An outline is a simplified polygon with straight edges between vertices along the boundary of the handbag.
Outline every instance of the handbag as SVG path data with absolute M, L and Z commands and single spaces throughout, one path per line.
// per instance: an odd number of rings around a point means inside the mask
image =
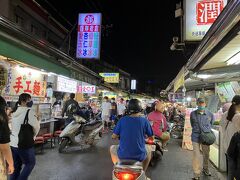
M 30 109 L 28 109 L 24 119 L 24 123 L 22 124 L 21 125 L 20 130 L 18 136 L 19 141 L 18 142 L 18 148 L 22 149 L 26 149 L 31 148 L 34 146 L 34 136 L 33 127 L 28 123 L 29 119 L 28 116 Z
M 200 143 L 204 145 L 210 145 L 214 144 L 215 140 L 216 142 L 216 137 L 214 133 L 213 132 L 213 131 L 208 132 L 204 132 L 201 127 L 199 121 L 197 121 L 199 126 L 200 132 L 200 138 L 199 136 L 200 140 Z

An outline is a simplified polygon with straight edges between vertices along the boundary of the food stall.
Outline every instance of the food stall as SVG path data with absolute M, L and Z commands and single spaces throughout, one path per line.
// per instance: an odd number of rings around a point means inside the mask
M 239 73 L 240 65 L 240 36 L 239 32 L 240 14 L 240 2 L 236 0 L 231 0 L 227 5 L 210 28 L 184 67 L 185 70 L 183 74 L 184 80 L 182 85 L 186 88 L 186 92 L 191 91 L 196 91 L 201 92 L 207 100 L 209 110 L 213 112 L 216 120 L 213 130 L 217 138 L 215 143 L 211 146 L 210 159 L 214 165 L 222 171 L 226 171 L 226 161 L 223 150 L 222 143 L 223 145 L 222 138 L 221 129 L 219 126 L 219 122 L 221 118 L 223 104 L 231 101 L 233 96 L 240 93 L 239 83 L 240 81 L 240 71 Z M 179 80 L 176 77 L 169 85 L 165 91 L 170 92 L 174 89 L 173 84 Z M 207 91 L 212 91 L 211 95 L 206 96 L 203 94 Z

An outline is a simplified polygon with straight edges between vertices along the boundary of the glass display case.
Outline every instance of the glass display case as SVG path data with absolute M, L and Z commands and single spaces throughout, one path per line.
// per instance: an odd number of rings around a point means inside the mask
M 215 167 L 219 168 L 220 164 L 220 160 L 219 162 L 220 156 L 219 158 L 220 154 L 219 150 L 220 148 L 220 136 L 219 132 L 218 127 L 215 126 L 213 130 L 212 128 L 212 130 L 216 137 L 216 140 L 214 144 L 210 146 L 210 155 L 209 155 L 210 157 L 209 158 L 211 162 L 215 165 Z
M 57 118 L 62 116 L 62 107 L 59 105 L 55 105 L 52 110 L 52 116 L 53 118 Z
M 36 113 L 39 117 L 39 119 L 42 121 L 40 122 L 44 122 L 50 120 L 51 118 L 52 113 L 51 112 L 51 103 L 40 103 L 38 104 L 34 104 L 32 108 L 35 109 Z

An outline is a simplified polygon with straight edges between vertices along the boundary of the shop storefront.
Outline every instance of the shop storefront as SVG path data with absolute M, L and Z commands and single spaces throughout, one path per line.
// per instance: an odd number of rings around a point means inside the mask
M 240 27 L 240 2 L 236 0 L 231 0 L 209 30 L 204 38 L 185 66 L 184 85 L 186 89 L 186 95 L 187 105 L 192 108 L 195 108 L 196 103 L 196 98 L 203 97 L 207 100 L 207 108 L 214 113 L 215 119 L 215 123 L 213 129 L 212 129 L 216 136 L 216 142 L 211 146 L 210 159 L 214 165 L 222 171 L 226 171 L 226 161 L 223 149 L 223 143 L 221 129 L 219 125 L 223 111 L 222 110 L 223 105 L 228 102 L 231 102 L 233 96 L 240 93 L 240 84 L 239 86 L 240 78 L 239 67 L 240 59 L 240 33 L 239 35 Z M 176 79 L 168 86 L 167 91 L 170 92 L 174 89 L 173 85 Z M 181 92 L 181 88 L 177 91 Z

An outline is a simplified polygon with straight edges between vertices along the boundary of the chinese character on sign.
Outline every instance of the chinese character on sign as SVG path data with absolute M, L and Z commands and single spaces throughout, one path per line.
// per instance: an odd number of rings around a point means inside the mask
M 88 38 L 88 33 L 84 33 L 84 39 L 87 40 Z
M 84 49 L 83 52 L 83 56 L 86 56 L 87 54 L 87 49 Z
M 27 87 L 28 88 L 23 91 L 26 93 L 31 93 L 33 92 L 29 89 L 30 87 L 31 81 L 26 81 Z
M 89 33 L 89 39 L 92 40 L 93 40 L 93 33 Z
M 38 97 L 40 94 L 40 82 L 38 82 L 35 80 L 33 88 L 33 95 L 37 95 Z
M 87 15 L 85 18 L 85 22 L 88 24 L 92 24 L 94 21 L 94 16 L 92 15 Z
M 17 82 L 15 83 L 16 85 L 12 87 L 15 89 L 16 94 L 18 94 L 21 88 L 22 89 L 23 88 L 22 83 L 21 79 L 22 81 L 22 77 L 21 76 L 16 78 Z
M 87 45 L 88 41 L 84 41 L 83 43 L 84 47 L 85 48 L 89 47 Z
M 224 4 L 223 0 L 211 0 L 213 1 L 207 0 L 202 0 L 197 3 L 197 11 L 196 9 L 197 17 L 197 24 L 200 25 L 204 25 L 211 24 L 216 20 L 218 16 L 221 12 L 223 10 Z

